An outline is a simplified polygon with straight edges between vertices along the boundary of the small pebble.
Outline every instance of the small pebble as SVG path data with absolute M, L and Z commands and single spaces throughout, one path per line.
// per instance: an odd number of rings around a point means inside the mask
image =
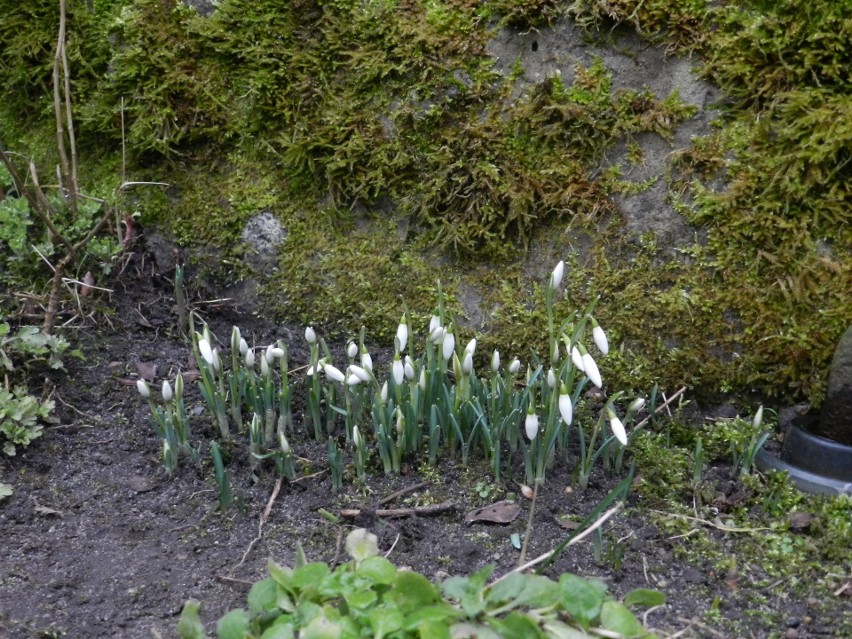
M 793 628 L 788 628 L 785 634 L 785 639 L 798 639 L 799 635 L 799 633 L 797 629 Z

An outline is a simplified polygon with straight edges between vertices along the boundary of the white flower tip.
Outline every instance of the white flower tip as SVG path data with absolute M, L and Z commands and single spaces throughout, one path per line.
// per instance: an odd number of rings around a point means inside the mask
M 137 380 L 136 384 L 138 391 L 142 397 L 146 399 L 150 398 L 150 389 L 148 385 L 145 380 L 141 378 Z
M 564 261 L 560 260 L 555 267 L 552 272 L 550 279 L 549 285 L 552 290 L 556 290 L 560 286 L 564 273 Z
M 495 349 L 492 356 L 491 363 L 491 368 L 493 373 L 498 373 L 500 366 L 500 356 L 499 351 Z
M 171 401 L 174 395 L 170 384 L 167 380 L 162 383 L 162 395 L 163 399 L 167 402 Z
M 620 419 L 616 416 L 612 416 L 610 420 L 610 426 L 613 433 L 622 446 L 626 446 L 628 442 L 627 435 L 623 424 Z
M 592 332 L 594 341 L 599 350 L 603 355 L 607 355 L 609 351 L 609 347 L 607 338 L 605 333 L 599 325 L 594 325 Z
M 760 405 L 753 419 L 753 427 L 758 429 L 762 423 L 764 409 L 763 405 Z
M 310 344 L 314 344 L 317 339 L 315 331 L 312 327 L 308 326 L 305 330 L 305 337 L 306 341 Z
M 215 358 L 210 343 L 206 338 L 199 339 L 198 345 L 199 351 L 203 358 L 207 363 L 209 365 L 214 365 Z
M 527 436 L 530 441 L 534 440 L 537 435 L 539 427 L 539 421 L 538 416 L 534 413 L 528 413 L 526 417 L 525 424 L 525 429 Z
M 510 373 L 514 375 L 519 371 L 521 363 L 519 359 L 515 358 L 510 362 L 508 369 Z

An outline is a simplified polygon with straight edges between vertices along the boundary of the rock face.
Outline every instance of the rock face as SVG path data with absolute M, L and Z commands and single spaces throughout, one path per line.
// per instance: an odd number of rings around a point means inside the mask
M 828 379 L 827 393 L 816 434 L 846 445 L 852 445 L 852 326 L 850 326 L 841 338 L 835 351 Z

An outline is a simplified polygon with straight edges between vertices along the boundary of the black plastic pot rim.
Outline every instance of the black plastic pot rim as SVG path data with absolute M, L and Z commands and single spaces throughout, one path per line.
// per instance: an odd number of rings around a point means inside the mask
M 756 462 L 758 469 L 764 472 L 772 470 L 786 471 L 798 489 L 808 493 L 830 495 L 838 495 L 843 494 L 852 495 L 852 482 L 848 482 L 818 475 L 799 468 L 783 460 L 764 449 L 756 455 Z

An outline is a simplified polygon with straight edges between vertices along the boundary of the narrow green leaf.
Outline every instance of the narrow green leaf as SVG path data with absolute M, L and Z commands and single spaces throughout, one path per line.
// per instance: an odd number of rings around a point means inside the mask
M 646 607 L 652 607 L 665 604 L 666 597 L 662 592 L 652 589 L 638 588 L 629 592 L 624 598 L 623 603 L 627 606 L 636 605 Z

